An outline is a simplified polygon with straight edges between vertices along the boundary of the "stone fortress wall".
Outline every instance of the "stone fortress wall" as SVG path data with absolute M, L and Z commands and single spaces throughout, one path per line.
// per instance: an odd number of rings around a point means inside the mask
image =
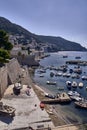
M 8 63 L 4 66 L 0 68 L 0 97 L 2 97 L 5 91 L 9 84 L 11 84 L 17 82 L 19 78 L 21 75 L 21 69 L 20 65 L 17 60 L 17 59 L 14 58 L 10 60 L 9 63 Z
M 8 84 L 7 71 L 7 66 L 4 66 L 0 68 L 0 96 L 1 98 L 3 94 L 6 89 Z

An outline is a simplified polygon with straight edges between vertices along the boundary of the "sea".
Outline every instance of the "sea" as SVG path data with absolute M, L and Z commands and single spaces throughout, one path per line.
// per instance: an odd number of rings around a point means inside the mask
M 80 66 L 82 70 L 82 74 L 78 75 L 81 77 L 78 79 L 70 77 L 56 76 L 51 77 L 50 74 L 51 70 L 50 69 L 46 69 L 46 73 L 43 73 L 44 77 L 40 77 L 40 74 L 38 72 L 39 68 L 36 69 L 33 77 L 34 82 L 38 85 L 46 90 L 47 90 L 52 94 L 57 94 L 59 92 L 58 87 L 64 87 L 64 90 L 62 90 L 66 92 L 70 91 L 68 90 L 66 85 L 66 81 L 68 81 L 68 80 L 72 82 L 75 81 L 78 83 L 81 82 L 83 82 L 84 86 L 85 87 L 81 88 L 77 87 L 76 91 L 80 93 L 82 97 L 85 97 L 83 98 L 87 99 L 87 88 L 86 90 L 87 84 L 87 80 L 82 80 L 81 76 L 86 75 L 87 77 L 87 66 Z M 66 63 L 66 61 L 71 60 L 78 60 L 87 61 L 87 52 L 83 52 L 67 51 L 61 51 L 54 53 L 50 53 L 50 56 L 40 60 L 40 66 L 44 67 L 45 68 L 49 67 L 50 66 L 58 67 L 62 65 L 65 65 Z M 55 104 L 56 111 L 59 112 L 59 110 L 62 114 L 63 118 L 65 118 L 67 123 L 87 123 L 87 109 L 76 108 L 73 100 L 70 104 L 65 104 L 59 105 L 61 104 Z M 47 85 L 46 82 L 47 81 L 49 80 L 50 81 L 56 81 L 57 83 L 57 85 Z M 68 71 L 66 72 L 69 72 L 69 69 L 72 68 L 72 69 L 78 66 L 76 65 L 68 65 Z M 81 59 L 76 59 L 76 57 L 81 57 Z M 63 56 L 68 56 L 65 58 L 63 58 Z

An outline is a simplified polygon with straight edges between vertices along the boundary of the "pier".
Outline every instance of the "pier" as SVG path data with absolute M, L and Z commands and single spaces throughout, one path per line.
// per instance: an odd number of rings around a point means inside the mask
M 70 97 L 64 92 L 65 93 L 58 94 L 58 98 L 53 99 L 47 98 L 41 101 L 43 103 L 48 104 L 52 104 L 61 103 L 59 104 L 64 103 L 70 103 L 71 101 Z
M 70 64 L 83 65 L 87 65 L 87 61 L 77 60 L 70 60 L 65 62 L 67 63 L 65 64 Z

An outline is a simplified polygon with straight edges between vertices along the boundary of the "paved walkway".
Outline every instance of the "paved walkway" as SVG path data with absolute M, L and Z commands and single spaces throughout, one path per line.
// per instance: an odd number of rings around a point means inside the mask
M 13 85 L 12 85 L 7 89 L 7 93 L 5 93 L 5 95 L 3 99 L 1 100 L 3 103 L 13 107 L 16 109 L 15 117 L 13 119 L 8 117 L 0 116 L 0 130 L 4 130 L 6 129 L 8 130 L 16 128 L 21 128 L 25 126 L 25 127 L 30 126 L 34 127 L 32 128 L 43 127 L 47 127 L 49 125 L 53 127 L 53 123 L 52 123 L 50 118 L 49 117 L 49 116 L 45 110 L 41 110 L 39 106 L 40 102 L 33 90 L 34 89 L 29 90 L 32 92 L 30 92 L 31 96 L 26 95 L 25 91 L 23 92 L 22 90 L 22 92 L 19 96 L 11 95 L 12 93 L 11 88 L 13 88 Z M 10 87 L 10 89 L 11 94 L 10 92 L 8 96 L 8 90 Z M 24 87 L 24 91 L 26 88 L 26 84 Z M 34 105 L 36 104 L 37 106 Z

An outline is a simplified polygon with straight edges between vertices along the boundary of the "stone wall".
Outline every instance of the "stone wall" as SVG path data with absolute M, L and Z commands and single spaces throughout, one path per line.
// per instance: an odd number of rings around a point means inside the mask
M 4 66 L 0 68 L 0 97 L 3 97 L 1 96 L 5 93 L 4 92 L 6 89 L 8 85 L 7 70 L 7 66 Z
M 19 81 L 20 78 L 18 77 L 20 77 L 22 73 L 21 74 L 21 69 L 20 65 L 17 60 L 18 59 L 13 58 L 15 59 L 10 60 L 9 63 L 8 63 L 4 66 L 0 68 L 0 97 L 2 97 L 5 91 L 9 84 L 11 84 Z
M 7 65 L 8 81 L 9 85 L 10 84 L 14 83 L 18 81 L 20 76 L 21 76 L 21 69 L 20 65 L 17 60 L 18 59 L 13 58 Z

